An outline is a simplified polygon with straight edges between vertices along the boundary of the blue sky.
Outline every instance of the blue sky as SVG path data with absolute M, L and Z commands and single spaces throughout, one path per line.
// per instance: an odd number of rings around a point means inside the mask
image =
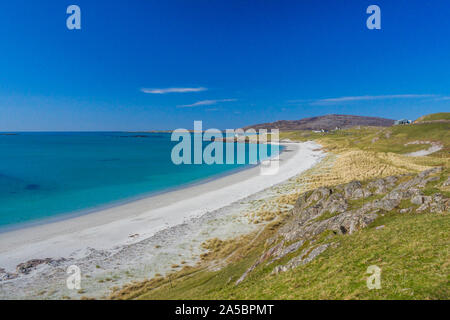
M 422 0 L 373 1 L 357 0 L 236 1 L 196 0 L 187 1 L 93 0 L 16 0 L 0 2 L 0 131 L 37 130 L 41 131 L 138 130 L 192 128 L 194 120 L 204 120 L 204 127 L 229 128 L 284 119 L 294 119 L 331 113 L 364 115 L 414 119 L 426 113 L 450 111 L 450 29 L 448 21 L 450 2 L 445 0 L 426 1 Z M 73 3 L 81 7 L 83 29 L 72 31 L 66 28 L 66 8 Z M 381 6 L 382 30 L 367 30 L 366 25 L 366 8 L 373 3 Z

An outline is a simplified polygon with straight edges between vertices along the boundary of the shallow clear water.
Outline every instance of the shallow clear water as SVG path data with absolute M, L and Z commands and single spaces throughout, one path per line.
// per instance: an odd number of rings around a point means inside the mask
M 170 141 L 170 133 L 160 133 L 136 134 L 130 133 L 19 133 L 15 135 L 0 135 L 0 231 L 25 224 L 43 221 L 50 218 L 61 218 L 70 213 L 79 213 L 155 193 L 165 191 L 218 176 L 248 166 L 248 157 L 245 164 L 221 165 L 174 165 L 171 160 L 171 150 L 178 143 Z M 204 141 L 204 147 L 209 143 Z M 249 146 L 246 145 L 248 155 Z

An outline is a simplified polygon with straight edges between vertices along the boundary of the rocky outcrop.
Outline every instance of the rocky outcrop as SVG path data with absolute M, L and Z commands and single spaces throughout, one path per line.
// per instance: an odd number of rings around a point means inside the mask
M 443 187 L 447 187 L 450 186 L 450 176 L 442 185 Z
M 286 264 L 275 266 L 273 270 L 274 274 L 292 269 L 310 262 L 329 248 L 338 244 L 325 241 L 319 237 L 327 231 L 331 232 L 330 237 L 334 234 L 350 235 L 369 226 L 380 215 L 393 210 L 399 214 L 428 212 L 433 213 L 449 212 L 450 200 L 440 193 L 429 195 L 424 194 L 423 189 L 430 183 L 440 180 L 440 174 L 443 168 L 438 167 L 413 175 L 393 176 L 366 182 L 356 181 L 332 187 L 324 187 L 302 194 L 291 211 L 291 217 L 278 231 L 276 235 L 267 241 L 266 245 L 270 247 L 242 276 L 235 284 L 240 283 L 258 266 L 264 263 L 274 263 L 288 255 L 300 251 L 300 253 L 289 260 Z M 410 204 L 405 208 L 405 203 Z
M 282 265 L 275 267 L 272 273 L 275 274 L 282 272 L 288 271 L 289 269 L 293 269 L 301 265 L 306 264 L 314 259 L 328 248 L 331 244 L 324 244 L 318 246 L 314 248 L 308 252 L 309 248 L 304 250 L 300 255 L 290 260 L 286 265 Z

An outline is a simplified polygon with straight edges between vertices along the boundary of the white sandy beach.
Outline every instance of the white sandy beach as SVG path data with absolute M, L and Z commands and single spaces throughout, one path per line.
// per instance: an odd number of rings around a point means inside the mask
M 310 168 L 323 157 L 323 152 L 317 150 L 322 147 L 312 142 L 305 143 L 282 143 L 286 148 L 279 158 L 280 167 L 277 174 L 268 176 L 261 175 L 259 166 L 238 172 L 200 184 L 85 215 L 69 219 L 0 234 L 0 268 L 13 273 L 17 265 L 30 259 L 59 258 L 63 257 L 73 261 L 80 261 L 90 254 L 101 252 L 106 256 L 118 251 L 125 262 L 134 260 L 126 257 L 126 248 L 132 248 L 166 230 L 175 238 L 182 237 L 182 234 L 173 236 L 176 227 L 215 211 L 217 219 L 221 209 L 291 178 Z M 22 284 L 20 277 L 0 284 L 0 297 L 6 298 L 9 294 L 5 291 L 16 287 L 23 288 L 32 284 L 35 273 L 25 276 Z M 32 296 L 31 291 L 25 292 L 15 297 Z M 222 234 L 227 232 L 222 230 Z

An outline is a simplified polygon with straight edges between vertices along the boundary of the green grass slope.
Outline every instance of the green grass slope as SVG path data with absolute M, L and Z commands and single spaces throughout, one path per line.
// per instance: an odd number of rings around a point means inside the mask
M 232 263 L 218 271 L 211 271 L 206 268 L 193 269 L 178 273 L 138 289 L 127 291 L 123 297 L 138 299 L 360 299 L 449 299 L 450 264 L 449 257 L 450 222 L 449 214 L 400 214 L 393 213 L 380 218 L 370 227 L 350 236 L 335 236 L 341 246 L 326 251 L 311 263 L 277 275 L 271 275 L 274 265 L 256 268 L 245 281 L 236 286 L 235 282 L 257 259 L 263 251 L 262 241 L 240 260 Z M 378 265 L 381 269 L 381 290 L 368 290 L 366 283 L 368 275 L 366 272 L 369 265 Z M 293 256 L 286 256 L 280 263 L 286 262 Z M 381 225 L 386 225 L 381 229 L 375 229 Z
M 334 131 L 327 133 L 316 133 L 305 131 L 284 132 L 280 134 L 280 139 L 289 139 L 299 141 L 316 140 L 323 143 L 329 149 L 348 149 L 350 148 L 369 151 L 384 152 L 389 152 L 401 154 L 429 148 L 427 145 L 415 144 L 405 145 L 408 143 L 416 141 L 424 141 L 437 142 L 443 145 L 443 149 L 436 155 L 440 157 L 448 157 L 450 150 L 450 123 L 441 122 L 435 123 L 428 123 L 408 125 L 399 125 L 386 128 L 372 127 L 365 127 Z
M 427 121 L 433 121 L 446 120 L 450 120 L 450 114 L 449 112 L 445 113 L 445 112 L 443 113 L 438 113 L 426 115 L 421 117 L 416 120 L 417 123 Z

